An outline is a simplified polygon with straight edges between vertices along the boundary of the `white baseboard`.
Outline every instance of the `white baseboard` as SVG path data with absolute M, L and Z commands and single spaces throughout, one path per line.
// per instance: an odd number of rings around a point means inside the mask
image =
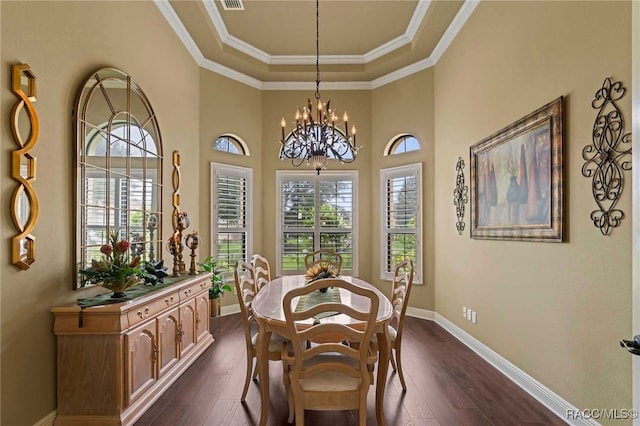
M 55 409 L 54 411 L 50 413 L 46 416 L 38 421 L 32 426 L 53 426 L 55 419 L 57 415 L 57 411 Z
M 513 364 L 456 325 L 439 314 L 435 313 L 435 322 L 475 352 L 494 367 L 505 375 L 512 381 L 549 409 L 561 419 L 571 425 L 582 426 L 599 426 L 599 424 L 592 419 L 567 419 L 567 412 L 578 413 L 579 409 L 574 406 L 547 388 L 542 384 Z
M 408 306 L 407 308 L 406 315 L 412 317 L 414 317 L 422 319 L 434 321 L 435 319 L 435 312 L 433 311 L 427 310 L 425 309 L 415 308 Z
M 223 316 L 229 315 L 237 313 L 241 313 L 240 312 L 239 304 L 236 304 L 232 305 L 222 306 L 220 315 Z

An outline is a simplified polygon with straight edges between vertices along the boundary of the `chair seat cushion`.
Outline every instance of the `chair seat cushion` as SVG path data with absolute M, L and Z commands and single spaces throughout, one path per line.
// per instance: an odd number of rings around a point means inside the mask
M 388 326 L 388 332 L 390 339 L 391 343 L 395 342 L 397 336 L 397 332 L 392 326 Z M 377 335 L 373 335 L 372 338 L 372 342 L 376 344 L 377 344 Z
M 282 349 L 282 343 L 288 340 L 276 333 L 272 333 L 271 338 L 269 344 L 269 352 L 276 352 L 280 353 Z M 257 339 L 258 334 L 257 333 L 252 336 L 252 344 L 255 348 Z
M 298 380 L 301 388 L 306 391 L 333 392 L 356 390 L 360 387 L 361 379 L 349 376 L 343 373 L 334 371 L 326 371 L 313 376 Z M 345 363 L 354 368 L 359 364 L 356 360 L 342 355 L 337 354 L 335 355 L 320 355 L 308 360 L 304 364 L 304 368 L 308 368 L 321 362 L 334 362 Z M 290 377 L 293 375 L 292 371 L 289 371 Z

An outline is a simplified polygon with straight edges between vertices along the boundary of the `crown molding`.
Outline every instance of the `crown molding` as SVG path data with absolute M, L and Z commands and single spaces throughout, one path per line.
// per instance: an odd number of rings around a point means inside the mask
M 245 74 L 205 58 L 204 58 L 197 64 L 201 67 L 244 84 L 255 88 L 261 90 L 263 89 L 264 83 L 261 81 Z
M 260 90 L 315 90 L 315 82 L 264 82 L 211 60 L 205 58 L 171 6 L 168 0 L 153 0 L 155 4 L 181 41 L 199 66 L 226 77 Z M 466 0 L 462 6 L 429 57 L 409 65 L 368 82 L 321 82 L 324 90 L 371 90 L 401 79 L 435 65 L 454 39 L 481 0 Z M 324 64 L 363 64 L 366 60 L 365 55 L 328 55 L 321 57 Z M 315 56 L 274 56 L 269 58 L 270 63 L 274 65 L 289 64 L 304 64 L 315 63 Z M 226 33 L 230 37 L 215 6 L 211 0 L 205 0 L 204 4 L 215 26 L 222 25 L 222 31 L 216 27 L 216 31 Z M 414 35 L 430 4 L 430 0 L 420 0 L 414 16 L 420 10 L 423 15 L 415 24 L 413 18 L 409 26 Z M 263 54 L 269 56 L 265 52 L 255 49 Z
M 197 45 L 190 35 L 188 31 L 170 4 L 168 0 L 153 0 L 155 4 L 183 44 L 194 59 L 196 63 L 200 64 L 204 60 L 204 56 L 199 49 Z
M 480 2 L 480 0 L 465 0 L 465 1 L 432 52 L 430 56 L 434 64 L 437 63 L 440 58 L 452 42 L 458 33 L 462 28 L 477 6 Z
M 304 65 L 315 64 L 316 60 L 316 55 L 288 55 L 286 56 L 271 56 L 269 62 L 270 65 Z M 319 59 L 322 64 L 336 64 L 340 65 L 344 64 L 353 65 L 361 65 L 366 63 L 366 59 L 364 55 L 320 55 Z
M 316 88 L 315 82 L 262 82 L 262 90 L 315 90 Z M 344 81 L 346 82 L 320 82 L 320 90 L 370 90 L 373 88 L 370 82 L 362 82 L 360 81 L 350 82 Z
M 371 83 L 372 89 L 380 87 L 411 75 L 435 65 L 437 63 L 430 57 L 424 59 L 392 72 L 388 74 L 373 80 Z
M 363 59 L 365 64 L 381 57 L 409 43 L 413 42 L 419 27 L 431 4 L 431 0 L 422 0 L 417 3 L 416 9 L 404 34 L 378 47 L 371 50 L 363 55 Z
M 223 43 L 268 65 L 288 65 L 311 64 L 315 63 L 315 56 L 277 55 L 272 55 L 230 34 L 213 0 L 202 0 L 207 14 L 220 38 Z M 412 42 L 423 19 L 431 3 L 431 0 L 419 0 L 404 34 L 377 47 L 362 55 L 332 55 L 323 57 L 323 63 L 334 64 L 366 64 L 404 46 Z
M 271 57 L 271 55 L 240 39 L 230 34 L 229 33 L 219 12 L 213 0 L 203 0 L 203 3 L 208 16 L 220 38 L 222 43 L 227 45 L 260 61 L 269 64 Z

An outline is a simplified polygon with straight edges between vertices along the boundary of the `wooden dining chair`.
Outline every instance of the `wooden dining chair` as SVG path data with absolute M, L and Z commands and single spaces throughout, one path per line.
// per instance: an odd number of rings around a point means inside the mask
M 295 424 L 299 426 L 304 424 L 304 409 L 325 411 L 358 409 L 358 424 L 362 426 L 366 425 L 366 406 L 368 390 L 372 382 L 370 367 L 376 362 L 377 354 L 371 341 L 378 311 L 379 299 L 374 292 L 341 279 L 323 279 L 290 291 L 283 298 L 283 309 L 290 341 L 282 347 L 283 373 L 283 381 L 287 394 L 289 409 L 289 424 L 295 416 Z M 361 311 L 345 304 L 332 302 L 299 309 L 294 301 L 306 297 L 326 286 L 344 290 L 352 295 L 358 295 L 369 299 L 369 306 L 367 310 Z M 356 327 L 335 321 L 325 321 L 316 319 L 327 314 L 344 314 Z M 359 349 L 343 344 L 344 341 L 357 342 Z M 307 345 L 305 341 L 323 342 Z
M 325 264 L 331 267 L 338 275 L 341 271 L 342 265 L 343 260 L 340 254 L 330 249 L 321 249 L 314 251 L 307 254 L 304 259 L 306 268 L 308 270 L 315 265 L 320 264 Z
M 413 262 L 409 259 L 405 259 L 396 265 L 392 284 L 391 301 L 393 309 L 393 317 L 388 327 L 392 352 L 389 358 L 393 369 L 398 372 L 403 391 L 407 390 L 401 362 L 401 353 L 402 333 L 404 321 L 412 286 L 414 274 L 414 267 Z M 373 341 L 377 344 L 375 335 Z
M 250 263 L 241 261 L 236 264 L 234 270 L 235 286 L 240 308 L 245 337 L 246 349 L 246 376 L 241 401 L 245 401 L 246 396 L 251 378 L 256 379 L 258 371 L 254 366 L 254 360 L 257 354 L 257 323 L 254 317 L 252 307 L 252 303 L 256 293 L 254 271 Z M 277 361 L 281 359 L 282 344 L 285 339 L 280 335 L 273 333 L 270 339 L 268 352 L 270 361 Z
M 251 259 L 251 264 L 254 270 L 255 278 L 256 291 L 258 291 L 271 281 L 271 274 L 269 261 L 264 257 L 258 254 L 254 254 Z

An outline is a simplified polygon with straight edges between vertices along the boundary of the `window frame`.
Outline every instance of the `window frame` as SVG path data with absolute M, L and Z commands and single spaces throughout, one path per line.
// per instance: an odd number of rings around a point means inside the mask
M 419 151 L 422 147 L 418 138 L 413 135 L 409 133 L 402 133 L 393 137 L 387 144 L 384 149 L 383 156 L 390 156 L 408 154 L 417 151 Z M 406 147 L 406 138 L 414 138 L 418 145 L 418 148 L 412 150 L 400 152 L 396 151 L 399 146 L 404 142 Z
M 276 170 L 276 177 L 276 266 L 276 272 L 277 276 L 288 275 L 296 275 L 304 273 L 304 271 L 283 271 L 283 227 L 282 221 L 283 217 L 282 202 L 282 184 L 284 180 L 292 180 L 296 178 L 303 180 L 311 180 L 317 182 L 327 177 L 332 178 L 330 180 L 347 179 L 352 181 L 352 218 L 351 222 L 352 270 L 343 270 L 347 275 L 358 276 L 358 192 L 359 174 L 357 170 L 332 171 L 323 171 L 320 176 L 314 171 L 298 171 Z M 321 232 L 321 228 L 316 224 L 313 229 L 314 234 Z
M 226 133 L 219 136 L 215 139 L 213 143 L 212 150 L 216 152 L 220 152 L 235 155 L 246 156 L 250 156 L 249 148 L 245 142 L 238 136 L 230 133 Z M 216 147 L 217 142 L 223 138 L 227 139 L 230 144 L 236 147 L 240 152 L 232 152 L 228 150 L 224 150 L 218 149 Z
M 422 208 L 423 195 L 422 192 L 422 163 L 415 163 L 407 165 L 380 169 L 380 202 L 381 206 L 380 231 L 380 277 L 382 280 L 389 281 L 393 279 L 393 266 L 392 264 L 390 270 L 386 270 L 386 261 L 388 254 L 386 239 L 387 234 L 391 233 L 400 234 L 415 234 L 416 240 L 416 257 L 414 260 L 414 284 L 422 284 L 423 280 L 422 272 L 423 268 L 422 243 L 423 243 Z M 387 226 L 388 204 L 387 179 L 407 176 L 415 176 L 416 182 L 416 224 L 415 231 L 411 232 L 391 229 Z
M 211 162 L 211 221 L 211 254 L 217 261 L 218 257 L 218 235 L 220 231 L 217 220 L 219 208 L 217 192 L 217 180 L 218 176 L 225 176 L 246 178 L 246 209 L 245 227 L 229 228 L 223 228 L 229 232 L 240 232 L 239 229 L 244 229 L 246 239 L 244 260 L 248 262 L 253 251 L 252 245 L 253 243 L 253 169 L 245 167 L 229 165 L 215 162 Z M 231 278 L 233 271 L 234 265 L 229 265 L 229 270 L 224 271 L 225 278 Z

